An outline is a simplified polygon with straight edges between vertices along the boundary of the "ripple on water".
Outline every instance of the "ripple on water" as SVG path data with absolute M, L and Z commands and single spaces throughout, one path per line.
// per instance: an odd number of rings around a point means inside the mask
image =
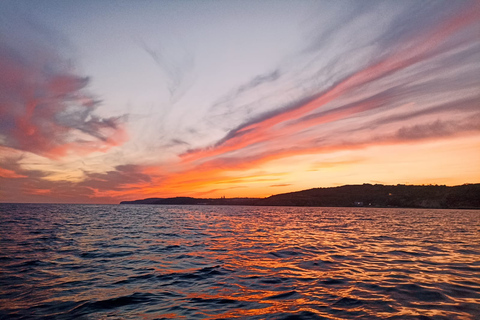
M 0 319 L 254 319 L 480 319 L 480 244 L 480 211 L 335 208 L 227 207 L 193 206 L 99 206 L 77 205 L 0 205 Z

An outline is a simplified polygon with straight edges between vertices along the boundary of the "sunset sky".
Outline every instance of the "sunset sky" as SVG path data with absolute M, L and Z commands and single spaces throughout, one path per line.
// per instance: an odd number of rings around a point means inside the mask
M 438 184 L 455 185 L 480 182 L 480 1 L 356 1 L 16 1 L 2 0 L 0 4 L 0 202 L 117 203 L 122 200 L 175 196 L 212 197 L 261 197 L 309 188 L 368 183 L 395 184 Z

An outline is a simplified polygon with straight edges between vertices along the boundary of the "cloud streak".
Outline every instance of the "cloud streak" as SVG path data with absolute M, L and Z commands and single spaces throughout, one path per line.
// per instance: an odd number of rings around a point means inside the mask
M 394 38 L 401 42 L 395 44 L 396 51 L 380 48 L 379 52 L 386 52 L 363 68 L 352 73 L 337 81 L 328 88 L 291 104 L 260 115 L 245 122 L 228 132 L 226 136 L 210 147 L 190 150 L 182 156 L 185 161 L 201 161 L 251 147 L 257 144 L 279 144 L 284 137 L 297 134 L 310 128 L 317 128 L 322 124 L 337 121 L 380 108 L 393 108 L 403 99 L 413 100 L 417 96 L 430 93 L 436 81 L 430 75 L 442 75 L 441 71 L 447 69 L 437 70 L 436 74 L 430 70 L 432 64 L 447 60 L 460 66 L 468 55 L 478 55 L 479 51 L 477 30 L 480 19 L 479 4 L 471 1 L 468 6 L 460 9 L 432 27 L 429 25 L 415 34 L 411 33 L 411 28 L 406 28 L 403 34 L 394 29 L 389 30 L 382 38 L 382 43 L 390 45 Z M 415 81 L 424 83 L 412 86 L 406 81 L 410 79 L 403 74 L 412 71 L 416 72 Z M 469 87 L 478 89 L 479 84 L 478 76 L 476 81 L 471 77 Z M 475 73 L 471 70 L 460 79 L 449 79 L 448 83 L 461 80 Z M 376 94 L 371 87 L 386 88 Z M 407 22 L 407 15 L 410 11 L 406 10 L 402 21 Z M 479 72 L 478 64 L 473 68 Z M 423 85 L 431 88 L 419 88 Z M 392 26 L 398 25 L 398 20 Z M 342 102 L 351 99 L 349 103 Z M 413 71 L 417 67 L 420 71 Z M 367 97 L 361 98 L 366 93 Z
M 194 61 L 193 56 L 184 49 L 177 52 L 167 52 L 166 48 L 154 49 L 148 45 L 143 40 L 139 40 L 138 42 L 145 52 L 153 59 L 156 64 L 162 71 L 165 76 L 166 84 L 170 97 L 171 103 L 174 103 L 180 99 L 191 86 L 193 81 L 192 74 L 194 67 Z

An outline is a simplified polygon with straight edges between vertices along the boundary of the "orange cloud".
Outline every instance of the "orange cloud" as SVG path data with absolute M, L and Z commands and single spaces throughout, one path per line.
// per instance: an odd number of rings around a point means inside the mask
M 25 178 L 28 177 L 20 174 L 18 174 L 12 170 L 6 169 L 0 167 L 0 177 L 12 179 L 13 178 Z

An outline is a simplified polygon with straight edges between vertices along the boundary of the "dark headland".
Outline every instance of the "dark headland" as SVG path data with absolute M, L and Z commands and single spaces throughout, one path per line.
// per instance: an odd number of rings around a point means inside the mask
M 468 184 L 456 186 L 432 185 L 398 185 L 365 184 L 361 185 L 349 185 L 327 188 L 315 188 L 301 191 L 279 194 L 264 198 L 199 198 L 185 197 L 163 198 L 149 198 L 141 200 L 127 201 L 122 201 L 121 204 L 148 204 L 171 205 L 242 205 L 265 206 L 306 206 L 329 207 L 394 207 L 417 208 L 447 208 L 480 209 L 480 184 Z

